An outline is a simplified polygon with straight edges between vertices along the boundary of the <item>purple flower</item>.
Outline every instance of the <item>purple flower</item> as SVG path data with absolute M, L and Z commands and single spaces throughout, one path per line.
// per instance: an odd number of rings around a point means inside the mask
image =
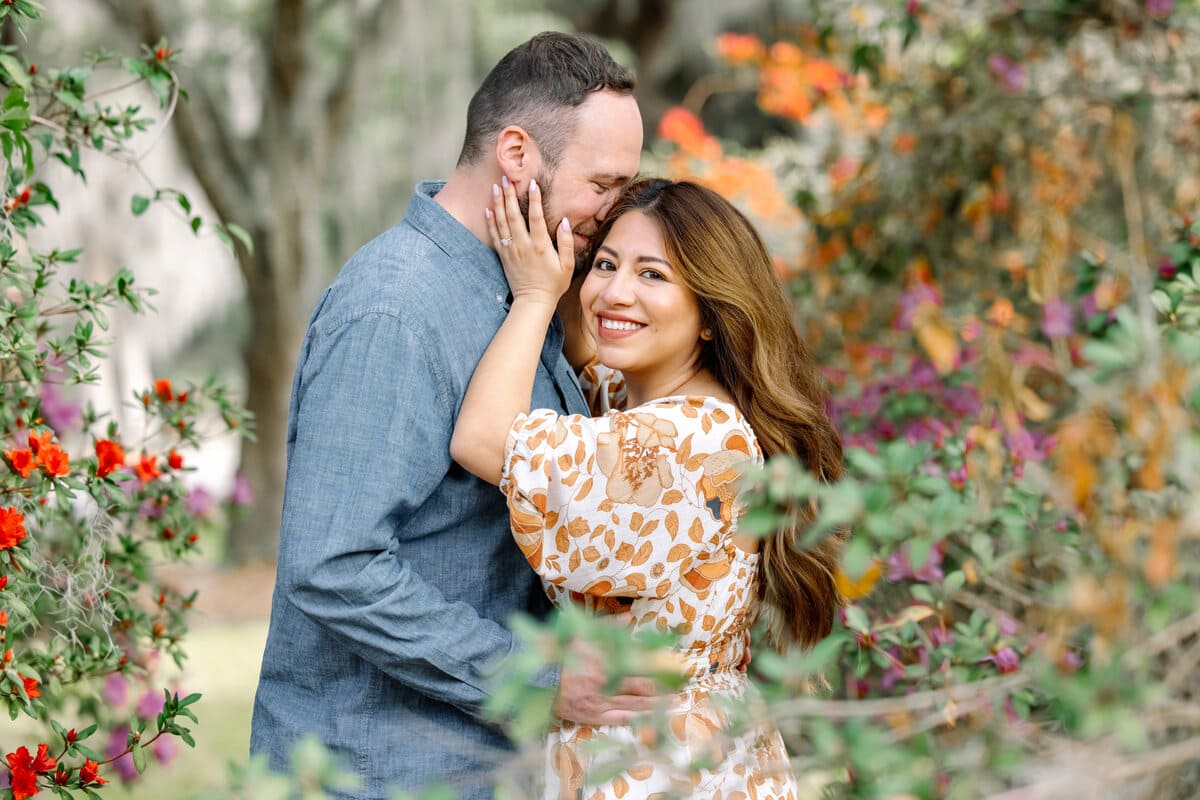
M 1010 637 L 1016 635 L 1019 629 L 1018 624 L 1013 618 L 1006 614 L 1000 613 L 997 619 L 998 628 L 1001 634 Z
M 885 691 L 890 691 L 897 681 L 904 677 L 905 672 L 903 666 L 900 662 L 900 652 L 897 647 L 893 646 L 888 649 L 888 651 L 892 657 L 891 665 L 888 669 L 882 676 L 880 683 L 881 688 Z
M 994 664 L 1000 674 L 1006 674 L 1014 672 L 1019 668 L 1020 662 L 1020 658 L 1016 651 L 1011 648 L 1006 646 L 997 650 L 991 655 L 982 659 L 980 663 L 990 662 Z
M 252 487 L 249 481 L 244 475 L 239 473 L 235 478 L 229 499 L 230 503 L 237 506 L 248 506 L 252 504 L 254 500 L 254 495 Z
M 106 679 L 102 693 L 105 703 L 111 707 L 118 707 L 122 706 L 127 702 L 128 696 L 128 685 L 124 677 L 118 674 L 112 674 Z
M 178 746 L 173 736 L 161 736 L 152 744 L 152 751 L 154 756 L 159 763 L 163 765 L 169 764 L 178 754 Z
M 1059 338 L 1068 336 L 1073 333 L 1073 309 L 1069 304 L 1060 299 L 1052 299 L 1043 306 L 1043 316 L 1041 330 L 1048 338 Z
M 1082 667 L 1084 662 L 1082 657 L 1075 650 L 1068 650 L 1064 656 L 1060 664 L 1060 668 L 1068 674 L 1072 674 Z
M 909 561 L 907 545 L 902 545 L 888 557 L 887 563 L 889 568 L 887 580 L 893 582 L 905 579 L 909 579 L 919 582 L 930 583 L 941 580 L 945 576 L 941 566 L 944 553 L 944 545 L 939 541 L 932 547 L 924 564 L 918 569 L 914 570 Z
M 70 402 L 55 383 L 43 383 L 40 394 L 40 407 L 41 413 L 47 424 L 56 431 L 62 432 L 73 428 L 81 418 L 81 407 L 78 403 Z
M 940 294 L 935 288 L 923 283 L 917 283 L 902 293 L 898 301 L 899 314 L 895 323 L 896 329 L 907 330 L 911 329 L 915 313 L 922 305 L 929 304 L 940 306 L 942 302 Z
M 1028 76 L 1025 67 L 1000 53 L 995 53 L 988 57 L 987 65 L 989 69 L 1002 83 L 1008 91 L 1016 93 L 1022 91 L 1025 87 Z
M 130 730 L 129 726 L 123 725 L 112 730 L 105 751 L 106 758 L 111 759 L 115 758 L 126 749 Z M 125 782 L 129 782 L 138 778 L 139 774 L 133 763 L 132 754 L 126 753 L 112 762 L 112 767 L 120 778 Z
M 162 517 L 163 513 L 163 508 L 159 503 L 157 498 L 148 498 L 142 502 L 139 508 L 139 515 L 146 519 L 157 519 Z
M 1174 10 L 1174 0 L 1146 0 L 1145 5 L 1145 11 L 1149 16 L 1159 18 L 1169 16 Z
M 155 718 L 162 712 L 164 706 L 165 700 L 163 693 L 152 689 L 146 692 L 139 701 L 136 711 L 137 716 L 147 720 Z
M 195 517 L 203 517 L 207 515 L 211 509 L 213 504 L 213 497 L 203 486 L 196 486 L 190 490 L 185 498 L 184 505 L 188 514 Z
M 953 631 L 939 625 L 930 629 L 930 638 L 935 647 L 945 646 L 953 643 L 954 639 Z

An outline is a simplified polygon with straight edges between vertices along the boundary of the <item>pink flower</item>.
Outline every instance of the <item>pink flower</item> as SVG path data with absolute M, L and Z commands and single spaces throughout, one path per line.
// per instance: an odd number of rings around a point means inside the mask
M 1010 647 L 1004 647 L 997 650 L 991 655 L 982 659 L 980 663 L 990 662 L 994 664 L 1000 674 L 1008 674 L 1014 672 L 1019 668 L 1020 662 L 1020 656 Z
M 1025 87 L 1028 76 L 1025 67 L 1000 53 L 994 53 L 988 59 L 987 64 L 989 69 L 1001 82 L 1007 90 L 1014 93 L 1022 91 Z
M 111 732 L 106 749 L 106 758 L 113 759 L 126 749 L 130 730 L 129 726 L 119 726 Z M 118 776 L 125 782 L 129 782 L 138 778 L 139 774 L 133 763 L 132 754 L 126 753 L 112 762 L 112 767 Z
M 169 764 L 178 754 L 178 746 L 173 736 L 161 736 L 152 744 L 152 751 L 155 758 L 160 764 L 165 765 Z
M 1152 17 L 1160 18 L 1168 16 L 1174 12 L 1174 0 L 1146 0 L 1145 5 L 1145 10 L 1148 15 Z
M 1008 637 L 1015 636 L 1019 629 L 1018 624 L 1013 618 L 1006 614 L 1000 613 L 997 617 L 997 622 L 998 628 L 1001 634 Z
M 1059 338 L 1068 336 L 1073 333 L 1073 309 L 1069 304 L 1060 299 L 1055 299 L 1046 303 L 1043 307 L 1043 317 L 1041 327 L 1043 334 L 1050 338 Z
M 162 712 L 165 701 L 164 695 L 161 691 L 149 690 L 140 698 L 137 708 L 136 715 L 144 719 L 152 719 L 156 717 Z
M 1164 258 L 1159 262 L 1158 269 L 1158 275 L 1160 279 L 1168 281 L 1171 280 L 1176 276 L 1178 269 L 1170 259 Z
M 895 323 L 896 328 L 902 330 L 908 330 L 912 327 L 914 315 L 919 307 L 926 304 L 941 305 L 942 299 L 939 292 L 933 287 L 923 283 L 917 283 L 902 293 L 898 301 L 899 313 Z
M 252 504 L 254 500 L 254 495 L 252 487 L 249 481 L 244 475 L 239 473 L 235 478 L 234 484 L 229 499 L 230 503 L 237 506 L 248 506 Z
M 213 504 L 213 497 L 203 486 L 196 486 L 190 490 L 186 497 L 184 502 L 185 508 L 188 514 L 195 517 L 203 517 L 207 515 L 211 509 Z
M 102 696 L 106 704 L 113 708 L 122 706 L 127 702 L 128 696 L 128 685 L 124 677 L 118 674 L 112 674 L 106 679 L 102 693 Z

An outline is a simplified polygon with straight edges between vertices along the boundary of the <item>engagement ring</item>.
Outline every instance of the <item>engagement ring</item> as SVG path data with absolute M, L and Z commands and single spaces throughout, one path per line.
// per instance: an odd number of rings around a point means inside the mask
M 508 237 L 500 239 L 500 243 L 503 247 L 507 247 L 511 245 L 512 239 Z

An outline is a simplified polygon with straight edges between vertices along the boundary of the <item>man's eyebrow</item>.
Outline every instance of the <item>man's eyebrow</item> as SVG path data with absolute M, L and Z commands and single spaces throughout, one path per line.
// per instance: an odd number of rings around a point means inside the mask
M 628 176 L 614 173 L 595 174 L 588 179 L 594 182 L 608 184 L 622 184 L 631 182 L 637 178 L 636 174 L 632 176 Z

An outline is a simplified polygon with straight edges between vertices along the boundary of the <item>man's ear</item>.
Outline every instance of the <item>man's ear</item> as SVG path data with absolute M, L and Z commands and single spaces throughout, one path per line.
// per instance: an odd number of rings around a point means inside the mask
M 527 183 L 528 179 L 536 176 L 535 163 L 537 156 L 536 144 L 523 127 L 510 124 L 499 133 L 496 143 L 496 155 L 500 170 L 520 191 L 522 186 Z

